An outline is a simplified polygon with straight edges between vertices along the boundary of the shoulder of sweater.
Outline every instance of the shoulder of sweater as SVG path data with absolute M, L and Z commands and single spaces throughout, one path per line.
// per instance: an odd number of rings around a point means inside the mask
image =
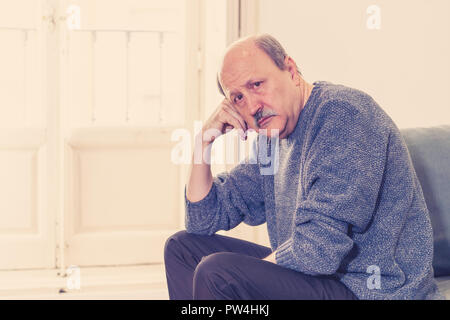
M 357 125 L 361 130 L 366 132 L 368 136 L 385 141 L 393 131 L 398 131 L 395 124 L 392 120 L 370 95 L 360 90 L 352 88 L 342 85 L 338 85 L 327 82 L 320 82 L 318 93 L 314 102 L 315 106 L 309 119 L 308 129 L 308 133 L 312 138 L 320 131 L 324 128 L 325 123 L 328 123 L 327 127 L 334 127 L 335 122 Z
M 358 116 L 360 120 L 364 120 L 367 124 L 376 126 L 380 128 L 384 127 L 386 129 L 390 128 L 394 125 L 392 120 L 370 95 L 358 89 L 328 82 L 320 82 L 319 85 L 321 90 L 317 100 L 317 105 L 315 113 L 315 118 L 322 117 L 327 117 L 332 109 L 339 111 L 345 111 Z
M 353 88 L 342 85 L 330 83 L 331 82 L 320 82 L 321 89 L 319 99 L 321 105 L 331 105 L 336 104 L 345 105 L 356 110 L 364 110 L 367 106 L 378 107 L 378 105 L 370 95 L 358 89 Z

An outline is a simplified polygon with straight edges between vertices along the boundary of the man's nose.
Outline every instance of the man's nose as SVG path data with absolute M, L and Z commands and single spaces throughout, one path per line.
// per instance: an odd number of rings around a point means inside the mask
M 257 112 L 262 109 L 262 103 L 261 103 L 257 100 L 252 99 L 248 99 L 249 105 L 250 114 L 254 117 Z

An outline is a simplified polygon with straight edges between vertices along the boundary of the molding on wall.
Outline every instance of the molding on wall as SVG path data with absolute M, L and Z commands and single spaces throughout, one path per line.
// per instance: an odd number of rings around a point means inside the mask
M 259 19 L 258 21 L 259 15 L 259 0 L 240 0 L 240 37 L 256 34 L 258 33 Z
M 227 44 L 230 44 L 240 38 L 250 35 L 258 33 L 258 29 L 259 5 L 259 0 L 229 0 L 227 3 Z
M 228 45 L 240 38 L 240 0 L 228 0 L 227 3 L 227 45 Z

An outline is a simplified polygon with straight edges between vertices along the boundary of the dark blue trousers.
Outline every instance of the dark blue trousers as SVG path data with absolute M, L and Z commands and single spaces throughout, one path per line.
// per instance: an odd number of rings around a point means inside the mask
M 206 236 L 190 234 L 185 231 L 180 231 L 173 235 L 166 241 L 164 254 L 166 275 L 170 300 L 189 300 L 196 299 L 205 300 L 279 300 L 356 299 L 354 295 L 348 288 L 335 278 L 327 276 L 311 276 L 262 260 L 272 252 L 270 248 L 258 245 L 250 242 L 221 235 Z

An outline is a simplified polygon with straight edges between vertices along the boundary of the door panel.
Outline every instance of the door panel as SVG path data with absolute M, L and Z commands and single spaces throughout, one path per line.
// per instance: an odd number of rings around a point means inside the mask
M 199 76 L 196 56 L 199 45 L 198 15 L 199 1 L 171 0 L 135 0 L 131 1 L 77 0 L 7 0 L 0 2 L 0 39 L 2 46 L 0 53 L 0 183 L 0 256 L 0 269 L 63 268 L 70 264 L 85 266 L 162 262 L 164 244 L 169 235 L 184 227 L 184 190 L 186 167 L 171 163 L 172 142 L 170 138 L 174 129 L 189 127 L 199 112 Z M 79 6 L 80 16 L 73 19 L 66 11 L 69 5 Z M 81 26 L 69 29 L 66 21 L 81 21 Z
M 152 263 L 163 261 L 163 251 L 165 240 L 182 227 L 184 212 L 182 204 L 183 167 L 171 163 L 171 150 L 174 144 L 170 141 L 172 130 L 185 126 L 186 90 L 186 42 L 187 26 L 185 0 L 161 1 L 89 1 L 70 1 L 79 6 L 81 14 L 81 29 L 63 31 L 64 61 L 62 65 L 64 91 L 67 95 L 62 98 L 66 180 L 64 184 L 65 204 L 65 241 L 64 260 L 67 265 L 72 264 L 83 266 L 94 265 Z
M 68 179 L 67 228 L 67 239 L 66 258 L 68 264 L 87 265 L 128 264 L 162 262 L 164 244 L 166 238 L 181 228 L 180 223 L 184 210 L 180 203 L 181 167 L 170 162 L 171 147 L 168 143 L 167 134 L 159 129 L 138 129 L 103 128 L 98 130 L 86 129 L 79 129 L 73 132 L 72 138 L 68 144 L 68 160 L 69 175 Z
M 55 240 L 54 213 L 49 209 L 52 205 L 49 195 L 49 186 L 51 175 L 48 174 L 48 166 L 51 161 L 51 144 L 47 138 L 47 111 L 46 98 L 42 93 L 48 86 L 43 76 L 41 60 L 44 56 L 47 39 L 43 31 L 41 20 L 42 8 L 40 1 L 5 1 L 0 2 L 0 40 L 2 47 L 0 54 L 0 210 L 0 269 L 50 268 L 55 266 Z

